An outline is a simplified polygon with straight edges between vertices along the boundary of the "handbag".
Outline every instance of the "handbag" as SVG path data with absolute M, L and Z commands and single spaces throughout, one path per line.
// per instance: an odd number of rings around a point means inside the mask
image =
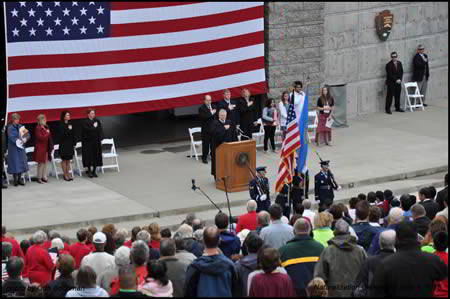
M 325 125 L 326 127 L 331 129 L 334 122 L 335 121 L 331 118 L 333 117 L 328 117 Z

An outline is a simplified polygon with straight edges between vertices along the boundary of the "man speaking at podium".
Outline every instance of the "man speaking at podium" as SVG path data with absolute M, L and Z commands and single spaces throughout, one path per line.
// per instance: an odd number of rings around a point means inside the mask
M 225 109 L 221 109 L 219 112 L 219 119 L 213 121 L 211 128 L 212 135 L 211 154 L 211 173 L 216 180 L 216 148 L 225 142 L 233 142 L 238 140 L 237 136 L 236 127 L 234 123 L 233 124 L 231 120 L 227 120 L 227 113 Z

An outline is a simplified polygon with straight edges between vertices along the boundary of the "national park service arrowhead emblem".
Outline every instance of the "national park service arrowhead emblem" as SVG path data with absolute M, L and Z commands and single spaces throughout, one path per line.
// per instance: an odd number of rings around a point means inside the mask
M 393 14 L 388 10 L 384 10 L 376 15 L 375 22 L 377 34 L 382 41 L 386 41 L 388 38 L 392 29 L 393 25 Z

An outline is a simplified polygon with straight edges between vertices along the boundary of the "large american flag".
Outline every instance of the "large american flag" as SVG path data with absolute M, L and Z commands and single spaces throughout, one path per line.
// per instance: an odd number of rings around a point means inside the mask
M 281 159 L 279 165 L 278 173 L 277 175 L 275 187 L 276 192 L 280 192 L 284 184 L 286 183 L 288 184 L 292 182 L 293 170 L 295 167 L 294 163 L 295 163 L 296 150 L 300 147 L 300 133 L 298 125 L 296 119 L 296 115 L 293 104 L 289 104 L 287 121 L 286 136 L 282 144 L 282 147 L 280 155 Z
M 7 77 L 8 89 L 7 112 L 20 112 L 22 122 L 34 122 L 37 114 L 46 113 L 48 121 L 58 119 L 62 108 L 70 108 L 73 118 L 85 117 L 85 108 L 94 107 L 100 116 L 166 109 L 202 103 L 205 93 L 211 94 L 214 100 L 220 100 L 223 89 L 230 88 L 233 97 L 239 96 L 241 88 L 247 87 L 252 94 L 266 93 L 264 62 L 264 2 L 55 2 L 34 2 L 5 2 L 4 6 L 7 24 Z

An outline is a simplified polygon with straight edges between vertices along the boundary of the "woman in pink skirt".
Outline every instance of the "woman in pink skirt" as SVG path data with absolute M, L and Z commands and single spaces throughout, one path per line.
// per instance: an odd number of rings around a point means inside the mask
M 318 125 L 316 129 L 316 133 L 315 140 L 317 146 L 321 145 L 320 144 L 320 136 L 324 140 L 325 144 L 331 146 L 331 128 L 328 128 L 326 125 L 328 119 L 331 119 L 334 109 L 334 100 L 329 94 L 328 87 L 322 87 L 320 92 L 320 96 L 317 103 L 317 110 L 319 113 L 319 118 Z

